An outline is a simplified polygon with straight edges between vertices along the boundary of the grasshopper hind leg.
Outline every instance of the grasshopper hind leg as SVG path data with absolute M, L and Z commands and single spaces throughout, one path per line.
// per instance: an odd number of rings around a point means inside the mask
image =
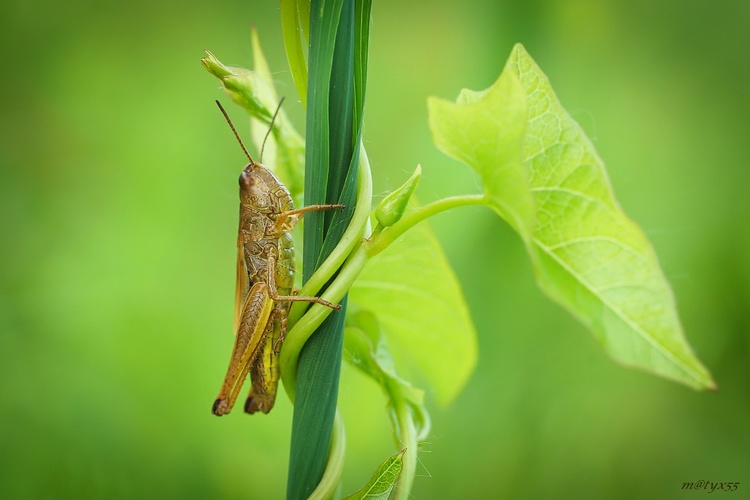
M 251 414 L 260 411 L 267 414 L 274 407 L 280 375 L 279 370 L 279 354 L 278 347 L 283 337 L 286 321 L 285 306 L 278 304 L 273 311 L 269 323 L 267 338 L 263 346 L 262 351 L 253 362 L 250 372 L 252 385 L 244 407 L 245 412 Z
M 268 325 L 275 309 L 274 304 L 268 294 L 268 286 L 263 282 L 253 285 L 242 305 L 241 313 L 237 316 L 239 320 L 230 362 L 220 391 L 212 406 L 212 414 L 219 416 L 229 414 L 238 396 L 242 386 L 248 374 L 256 363 L 261 354 L 265 354 L 266 346 L 270 341 L 265 341 L 270 330 Z

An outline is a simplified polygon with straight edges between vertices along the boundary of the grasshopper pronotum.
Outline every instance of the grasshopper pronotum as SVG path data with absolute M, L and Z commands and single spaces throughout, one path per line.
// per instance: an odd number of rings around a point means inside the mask
M 230 412 L 249 373 L 252 380 L 252 386 L 244 410 L 249 413 L 259 411 L 267 414 L 274 405 L 279 377 L 278 352 L 285 333 L 290 301 L 314 302 L 336 309 L 341 307 L 316 297 L 293 296 L 294 274 L 294 251 L 291 230 L 305 212 L 338 208 L 344 209 L 343 205 L 315 205 L 294 209 L 290 193 L 283 184 L 268 168 L 252 159 L 223 107 L 216 101 L 250 163 L 245 166 L 239 178 L 240 194 L 240 219 L 238 232 L 234 329 L 236 337 L 228 369 L 219 394 L 212 407 L 212 413 L 220 417 Z M 270 134 L 278 111 L 278 107 L 269 127 Z

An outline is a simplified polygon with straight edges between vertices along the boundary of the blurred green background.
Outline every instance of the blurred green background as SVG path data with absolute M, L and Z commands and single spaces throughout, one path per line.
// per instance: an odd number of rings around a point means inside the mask
M 518 237 L 487 209 L 469 208 L 442 215 L 431 222 L 458 274 L 479 332 L 480 360 L 465 392 L 448 409 L 432 406 L 433 434 L 421 457 L 413 498 L 680 498 L 697 492 L 680 491 L 685 481 L 742 482 L 734 499 L 750 492 L 750 199 L 748 195 L 750 2 L 559 1 L 469 1 L 374 2 L 365 137 L 379 195 L 402 182 L 419 162 L 424 168 L 419 200 L 479 190 L 471 170 L 441 155 L 430 143 L 425 101 L 428 94 L 453 99 L 462 87 L 482 90 L 495 81 L 514 42 L 522 42 L 550 78 L 563 104 L 590 134 L 607 165 L 620 202 L 652 239 L 675 293 L 688 338 L 721 387 L 719 393 L 701 393 L 613 364 L 581 325 L 537 290 L 529 263 Z M 250 66 L 249 25 L 256 24 L 281 93 L 291 98 L 285 109 L 299 125 L 304 121 L 282 50 L 278 2 L 47 2 L 15 0 L 0 8 L 0 36 L 4 49 L 0 135 L 0 209 L 4 242 L 0 247 L 0 497 L 9 498 L 281 498 L 285 490 L 291 407 L 283 396 L 271 416 L 214 418 L 209 410 L 224 374 L 231 343 L 237 203 L 236 178 L 245 160 L 212 101 L 224 95 L 199 62 L 206 47 L 227 63 Z M 339 403 L 349 431 L 344 491 L 351 492 L 363 484 L 381 460 L 396 450 L 384 411 L 385 400 L 372 383 L 345 366 Z

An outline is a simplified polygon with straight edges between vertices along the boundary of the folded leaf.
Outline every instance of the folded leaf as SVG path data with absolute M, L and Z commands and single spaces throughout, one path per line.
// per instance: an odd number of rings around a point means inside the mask
M 350 290 L 350 299 L 354 307 L 373 312 L 386 336 L 400 372 L 410 378 L 417 374 L 416 380 L 435 391 L 439 403 L 446 405 L 460 392 L 475 367 L 477 355 L 476 334 L 460 286 L 435 237 L 426 223 L 412 228 L 384 251 L 370 260 Z
M 677 314 L 673 295 L 650 244 L 641 229 L 624 214 L 615 200 L 603 163 L 581 128 L 562 107 L 542 71 L 519 43 L 514 49 L 498 81 L 484 92 L 464 91 L 455 104 L 432 97 L 429 101 L 431 130 L 435 144 L 445 153 L 470 165 L 482 178 L 489 205 L 518 231 L 527 244 L 540 287 L 591 329 L 610 355 L 616 360 L 683 383 L 698 389 L 715 387 L 710 374 L 695 357 L 685 339 Z

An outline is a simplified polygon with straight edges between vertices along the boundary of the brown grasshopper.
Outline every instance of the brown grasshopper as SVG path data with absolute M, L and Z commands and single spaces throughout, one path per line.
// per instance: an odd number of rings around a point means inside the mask
M 253 383 L 245 407 L 246 412 L 253 413 L 259 410 L 267 414 L 274 406 L 279 378 L 278 354 L 285 334 L 287 318 L 292 300 L 321 304 L 334 309 L 340 309 L 340 305 L 336 305 L 317 297 L 293 296 L 295 266 L 293 242 L 291 231 L 305 212 L 337 208 L 344 209 L 343 205 L 314 205 L 295 209 L 289 192 L 283 184 L 268 168 L 252 159 L 223 107 L 216 102 L 250 162 L 245 166 L 239 178 L 240 194 L 240 216 L 237 249 L 236 281 L 234 327 L 236 338 L 225 378 L 211 412 L 219 417 L 230 412 L 249 373 Z M 266 140 L 271 130 L 281 104 L 272 118 Z

